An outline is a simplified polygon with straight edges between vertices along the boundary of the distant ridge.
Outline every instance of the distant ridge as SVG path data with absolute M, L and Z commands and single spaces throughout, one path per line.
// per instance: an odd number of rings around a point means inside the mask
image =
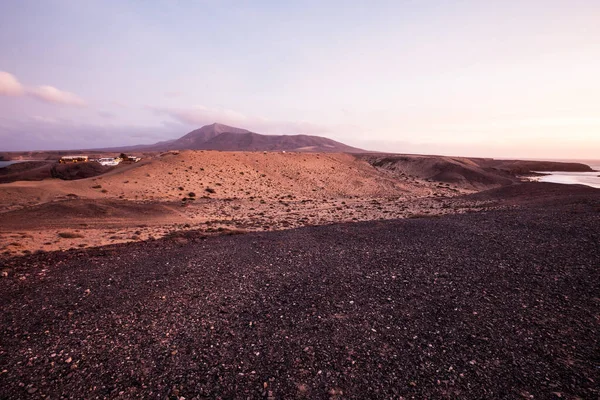
M 158 151 L 181 150 L 209 150 L 232 151 L 284 151 L 307 152 L 333 152 L 360 153 L 365 151 L 321 136 L 301 135 L 266 135 L 252 132 L 248 130 L 217 123 L 213 123 L 192 131 L 178 139 L 160 142 L 149 145 L 142 145 L 105 149 L 115 151 Z

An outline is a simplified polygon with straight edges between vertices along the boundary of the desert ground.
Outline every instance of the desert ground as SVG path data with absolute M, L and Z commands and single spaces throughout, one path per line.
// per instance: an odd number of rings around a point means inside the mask
M 141 162 L 100 170 L 91 166 L 18 165 L 0 173 L 0 231 L 0 300 L 3 306 L 0 321 L 0 398 L 124 398 L 199 399 L 209 398 L 406 399 L 591 399 L 600 396 L 598 362 L 600 299 L 600 190 L 584 186 L 526 182 L 533 170 L 560 168 L 586 169 L 582 164 L 562 165 L 438 156 L 320 153 L 172 151 L 146 155 Z
M 475 168 L 472 161 L 435 158 L 413 158 L 411 163 L 391 161 L 387 158 L 340 154 L 259 152 L 179 151 L 147 155 L 140 163 L 121 166 L 98 176 L 74 180 L 49 179 L 0 183 L 0 253 L 5 257 L 39 251 L 63 250 L 158 238 L 180 230 L 201 230 L 205 232 L 240 231 L 266 231 L 343 222 L 416 217 L 426 215 L 443 215 L 487 208 L 491 201 L 450 201 L 460 195 L 513 183 L 511 179 Z M 50 167 L 43 163 L 20 176 L 31 177 L 47 173 Z M 447 176 L 450 167 L 461 168 L 455 175 Z M 441 176 L 436 166 L 442 161 L 445 175 Z
M 447 215 L 333 224 L 237 235 L 211 236 L 200 230 L 180 231 L 159 239 L 93 248 L 38 253 L 5 259 L 0 287 L 3 308 L 0 324 L 0 398 L 143 398 L 196 399 L 212 398 L 405 399 L 596 399 L 600 395 L 598 366 L 600 293 L 600 190 L 578 186 L 525 182 L 468 195 L 471 202 L 495 202 L 494 210 Z M 117 195 L 136 195 L 169 186 L 159 180 L 154 187 L 134 186 L 135 190 L 120 192 L 119 174 L 96 181 Z M 319 185 L 324 200 L 346 188 L 344 184 Z M 372 179 L 364 191 L 374 193 L 391 182 Z M 233 186 L 214 195 L 233 196 L 239 186 Z M 230 166 L 230 176 L 253 173 Z M 214 176 L 201 182 L 218 188 Z M 178 187 L 159 195 L 176 196 Z M 311 185 L 303 193 L 312 195 Z

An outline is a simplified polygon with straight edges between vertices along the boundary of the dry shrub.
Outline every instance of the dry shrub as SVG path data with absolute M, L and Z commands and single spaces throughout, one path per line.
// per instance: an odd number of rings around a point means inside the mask
M 70 232 L 62 232 L 58 233 L 58 236 L 62 238 L 84 238 L 84 236 L 78 233 Z

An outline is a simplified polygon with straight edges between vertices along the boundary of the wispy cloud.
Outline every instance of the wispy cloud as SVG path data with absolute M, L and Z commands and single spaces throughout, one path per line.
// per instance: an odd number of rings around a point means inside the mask
M 20 82 L 16 78 L 15 76 L 7 72 L 0 71 L 0 95 L 9 96 L 19 96 L 24 94 L 24 89 Z
M 0 95 L 9 96 L 22 96 L 26 95 L 47 103 L 74 106 L 86 106 L 87 104 L 84 100 L 75 94 L 70 92 L 61 90 L 49 85 L 44 85 L 32 87 L 28 87 L 21 84 L 15 76 L 7 72 L 0 71 Z
M 61 104 L 65 105 L 78 106 L 85 106 L 86 102 L 75 94 L 69 92 L 63 91 L 51 86 L 41 86 L 33 88 L 27 90 L 27 94 L 47 103 Z
M 176 120 L 184 124 L 194 126 L 200 126 L 210 124 L 216 122 L 247 129 L 261 133 L 274 134 L 310 134 L 317 135 L 327 133 L 331 131 L 329 127 L 302 121 L 279 121 L 257 116 L 249 116 L 233 110 L 222 108 L 212 108 L 199 105 L 188 108 L 172 108 L 148 106 L 147 109 L 157 114 L 167 115 Z

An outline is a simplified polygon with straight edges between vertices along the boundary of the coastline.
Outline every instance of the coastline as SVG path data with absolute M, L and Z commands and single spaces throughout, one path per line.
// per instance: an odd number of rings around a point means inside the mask
M 600 188 L 600 162 L 594 160 L 594 164 L 587 164 L 595 171 L 591 172 L 573 172 L 551 171 L 544 171 L 544 175 L 531 178 L 532 181 L 552 183 L 567 184 L 580 184 L 596 188 Z

